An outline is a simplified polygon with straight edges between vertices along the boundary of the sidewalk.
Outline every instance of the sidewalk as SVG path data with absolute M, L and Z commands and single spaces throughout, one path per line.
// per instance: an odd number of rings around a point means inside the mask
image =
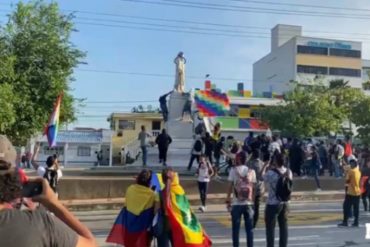
M 81 211 L 104 210 L 118 210 L 122 208 L 124 204 L 125 200 L 124 198 L 113 198 L 109 199 L 105 198 L 100 199 L 78 200 L 62 200 L 62 203 L 70 209 L 74 211 Z M 292 196 L 292 202 L 315 202 L 342 201 L 344 197 L 344 191 L 323 191 L 319 192 L 294 192 Z M 224 204 L 225 200 L 226 194 L 209 194 L 207 200 L 207 201 L 210 206 Z M 189 202 L 193 205 L 200 205 L 199 195 L 195 194 L 187 195 Z M 262 201 L 265 201 L 266 197 L 265 195 Z

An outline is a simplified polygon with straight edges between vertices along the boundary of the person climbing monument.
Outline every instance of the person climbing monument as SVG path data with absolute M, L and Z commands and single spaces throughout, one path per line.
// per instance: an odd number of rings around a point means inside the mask
M 168 120 L 168 113 L 167 100 L 167 96 L 171 94 L 174 91 L 170 91 L 170 92 L 166 94 L 161 96 L 159 99 L 161 112 L 162 112 L 164 122 L 167 122 Z

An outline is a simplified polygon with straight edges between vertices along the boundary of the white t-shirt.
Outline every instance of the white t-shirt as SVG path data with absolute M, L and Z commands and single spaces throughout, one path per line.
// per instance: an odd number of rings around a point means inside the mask
M 208 163 L 201 163 L 199 168 L 198 171 L 198 181 L 201 182 L 210 182 L 209 169 L 208 165 L 206 164 Z
M 251 181 L 250 182 L 255 184 L 256 182 L 257 184 L 256 174 L 254 170 L 253 169 L 249 169 L 247 166 L 243 165 L 241 166 L 236 166 L 231 168 L 228 178 L 228 181 L 233 183 L 234 186 L 233 191 L 233 196 L 232 205 L 252 205 L 253 203 L 253 201 L 246 200 L 244 201 L 239 201 L 236 196 L 235 193 L 235 186 L 239 179 L 239 176 L 243 177 L 247 176 L 248 172 L 250 172 L 250 177 Z
M 40 177 L 44 177 L 46 170 L 46 168 L 42 166 L 39 166 L 37 170 L 37 175 Z M 58 169 L 57 172 L 58 176 L 57 179 L 59 180 L 63 175 L 62 171 L 60 170 L 62 169 Z

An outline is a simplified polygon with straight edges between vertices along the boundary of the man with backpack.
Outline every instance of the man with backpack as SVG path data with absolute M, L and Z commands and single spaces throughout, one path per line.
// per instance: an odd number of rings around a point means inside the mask
M 266 202 L 265 215 L 266 237 L 267 247 L 274 247 L 275 235 L 275 226 L 278 219 L 279 229 L 280 227 L 279 247 L 287 247 L 288 239 L 288 226 L 287 221 L 289 202 L 292 190 L 292 172 L 284 166 L 284 155 L 280 153 L 275 153 L 271 160 L 271 164 L 267 163 L 262 170 L 262 177 L 268 189 L 268 198 Z
M 235 158 L 235 166 L 231 168 L 228 179 L 230 183 L 228 189 L 226 203 L 228 209 L 231 213 L 232 221 L 232 233 L 233 247 L 239 247 L 239 236 L 240 226 L 242 215 L 244 218 L 245 224 L 245 228 L 247 239 L 247 247 L 253 247 L 253 219 L 254 211 L 253 206 L 255 190 L 256 181 L 256 174 L 254 170 L 249 168 L 245 165 L 246 161 L 246 155 L 243 151 L 238 153 Z M 231 201 L 231 194 L 233 194 L 233 197 Z
M 188 166 L 187 170 L 190 171 L 192 167 L 194 160 L 196 159 L 199 165 L 200 156 L 202 153 L 203 147 L 203 143 L 201 137 L 202 136 L 196 135 L 194 144 L 191 153 L 191 157 Z

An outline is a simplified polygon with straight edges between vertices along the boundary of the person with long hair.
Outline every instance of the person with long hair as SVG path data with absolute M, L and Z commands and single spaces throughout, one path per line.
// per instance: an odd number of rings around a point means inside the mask
M 143 169 L 136 178 L 136 183 L 128 187 L 125 194 L 125 206 L 121 211 L 117 218 L 107 239 L 107 242 L 132 247 L 149 247 L 152 241 L 152 237 L 148 230 L 151 227 L 155 213 L 159 210 L 160 205 L 158 195 L 150 188 L 152 175 L 151 170 Z
M 199 166 L 196 174 L 198 182 L 198 186 L 201 202 L 202 205 L 198 208 L 201 212 L 205 212 L 206 210 L 206 201 L 207 197 L 208 185 L 212 176 L 214 175 L 214 171 L 212 167 L 212 166 L 207 159 L 206 155 L 201 155 L 200 160 Z

